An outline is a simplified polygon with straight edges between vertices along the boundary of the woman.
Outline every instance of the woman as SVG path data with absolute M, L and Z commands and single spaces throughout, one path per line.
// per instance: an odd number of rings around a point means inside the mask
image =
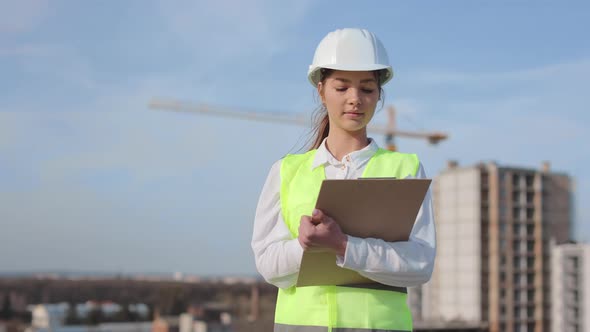
M 412 177 L 425 178 L 425 172 L 416 155 L 387 151 L 378 147 L 375 141 L 368 137 L 366 129 L 382 96 L 382 86 L 392 78 L 393 73 L 384 47 L 373 33 L 360 29 L 341 29 L 328 34 L 319 44 L 308 73 L 308 79 L 317 90 L 325 113 L 320 123 L 313 146 L 307 153 L 289 155 L 273 164 L 262 191 L 256 213 L 252 244 L 258 270 L 265 279 L 279 288 L 275 319 L 275 331 L 412 331 L 412 321 L 407 302 L 407 287 L 420 285 L 428 281 L 432 272 L 436 249 L 430 190 L 426 195 L 408 241 L 388 242 L 374 238 L 358 238 L 343 233 L 336 221 L 314 207 L 322 179 L 352 179 L 362 177 L 386 176 L 400 178 Z M 376 282 L 364 285 L 295 287 L 303 251 L 317 249 L 333 251 L 336 255 L 336 264 L 341 267 L 351 269 Z

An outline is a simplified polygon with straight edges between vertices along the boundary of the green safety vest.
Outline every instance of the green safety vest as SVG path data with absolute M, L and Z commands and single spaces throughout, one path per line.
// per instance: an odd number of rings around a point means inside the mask
M 412 331 L 412 318 L 407 303 L 407 290 L 403 288 L 372 283 L 359 285 L 291 287 L 287 289 L 279 289 L 275 315 L 275 332 L 312 332 L 339 331 L 343 332 L 392 331 Z M 280 173 L 281 177 L 280 199 L 283 218 L 293 238 L 297 237 L 301 215 L 311 215 L 325 174 L 323 165 L 312 169 L 312 164 L 317 150 L 312 150 L 304 154 L 287 155 L 282 161 Z M 388 177 L 403 178 L 416 175 L 419 167 L 418 157 L 413 154 L 406 154 L 379 149 L 369 161 L 361 177 Z

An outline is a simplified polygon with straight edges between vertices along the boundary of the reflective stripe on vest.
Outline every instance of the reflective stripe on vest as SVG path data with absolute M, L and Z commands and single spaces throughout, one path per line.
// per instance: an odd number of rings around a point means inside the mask
M 354 331 L 412 331 L 411 313 L 407 305 L 406 289 L 377 284 L 370 286 L 362 285 L 292 287 L 288 289 L 279 289 L 275 317 L 275 331 L 285 332 Z M 293 238 L 297 238 L 300 219 L 302 215 L 310 215 L 314 207 L 325 172 L 323 166 L 311 168 L 317 150 L 313 150 L 304 154 L 288 155 L 283 159 L 281 166 L 281 208 L 283 216 Z M 361 177 L 388 177 L 403 178 L 416 175 L 419 165 L 418 157 L 413 154 L 406 154 L 379 149 L 369 161 Z

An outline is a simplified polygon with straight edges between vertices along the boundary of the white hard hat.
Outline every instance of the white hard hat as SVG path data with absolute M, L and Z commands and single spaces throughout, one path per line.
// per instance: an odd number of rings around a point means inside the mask
M 308 74 L 308 79 L 315 88 L 321 79 L 320 69 L 324 68 L 336 70 L 353 71 L 363 71 L 386 70 L 384 75 L 381 78 L 381 85 L 387 83 L 393 76 L 393 71 L 389 63 L 388 56 L 384 47 L 380 40 L 372 33 L 364 29 L 357 29 L 347 28 L 334 31 L 325 36 L 319 44 L 316 49 L 312 63 L 309 67 Z

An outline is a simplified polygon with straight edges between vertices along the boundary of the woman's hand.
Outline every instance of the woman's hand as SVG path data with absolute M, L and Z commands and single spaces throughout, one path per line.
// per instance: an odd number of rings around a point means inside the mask
M 345 254 L 347 242 L 347 236 L 342 231 L 338 224 L 330 217 L 326 215 L 319 209 L 315 209 L 312 216 L 302 216 L 300 222 L 298 240 L 304 250 L 316 250 L 327 249 L 334 252 L 340 256 L 344 256 Z

